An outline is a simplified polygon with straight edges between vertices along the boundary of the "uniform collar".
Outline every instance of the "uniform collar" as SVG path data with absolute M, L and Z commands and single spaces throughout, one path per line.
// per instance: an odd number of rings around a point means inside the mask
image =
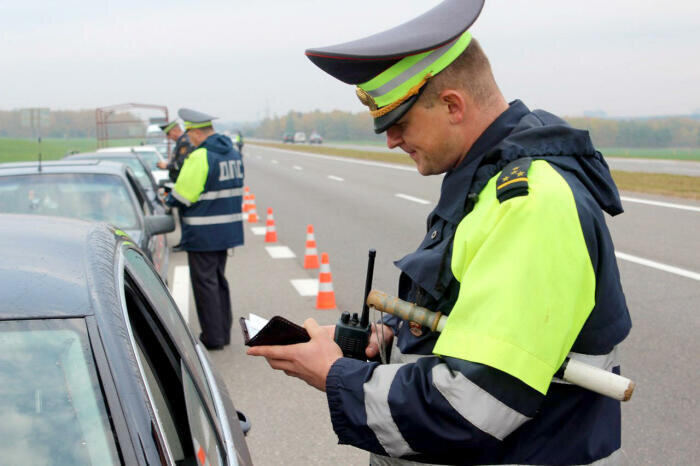
M 453 224 L 458 224 L 464 216 L 464 207 L 466 196 L 472 183 L 474 176 L 485 155 L 511 133 L 521 119 L 530 112 L 526 105 L 518 99 L 509 104 L 509 108 L 496 118 L 490 126 L 482 133 L 469 150 L 461 164 L 456 168 L 446 173 L 443 180 L 439 202 L 433 212 Z

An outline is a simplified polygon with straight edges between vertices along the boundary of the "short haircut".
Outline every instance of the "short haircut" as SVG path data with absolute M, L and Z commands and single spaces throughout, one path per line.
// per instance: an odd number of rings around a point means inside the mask
M 478 105 L 488 105 L 494 96 L 500 95 L 500 91 L 495 81 L 489 61 L 478 41 L 472 37 L 471 44 L 452 63 L 441 72 L 427 82 L 423 91 L 420 101 L 424 106 L 431 107 L 440 93 L 446 89 L 455 89 L 462 90 L 469 94 Z

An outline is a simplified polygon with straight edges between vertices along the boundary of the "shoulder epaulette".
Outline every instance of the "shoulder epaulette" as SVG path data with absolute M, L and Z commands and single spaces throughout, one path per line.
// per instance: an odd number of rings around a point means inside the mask
M 500 203 L 517 196 L 524 196 L 528 194 L 528 180 L 527 176 L 532 160 L 530 157 L 524 157 L 511 162 L 505 166 L 498 178 L 496 183 L 497 197 Z

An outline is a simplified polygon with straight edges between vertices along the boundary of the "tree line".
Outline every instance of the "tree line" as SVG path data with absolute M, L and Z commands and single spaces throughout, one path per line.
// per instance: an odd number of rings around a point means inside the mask
M 47 125 L 41 127 L 41 137 L 67 138 L 96 138 L 96 130 L 95 109 L 85 109 L 81 110 L 50 110 Z M 28 122 L 23 120 L 21 110 L 0 111 L 0 137 L 27 138 L 39 136 L 36 129 L 23 125 Z M 110 138 L 117 139 L 123 138 L 140 137 L 145 133 L 146 121 L 142 125 L 133 123 L 125 124 L 114 124 L 109 127 Z M 139 117 L 127 112 L 116 114 L 110 117 L 110 122 L 117 122 L 121 120 L 133 120 Z
M 621 119 L 572 117 L 566 119 L 572 126 L 588 130 L 596 146 L 607 148 L 700 148 L 700 118 L 696 117 L 672 117 L 641 119 Z M 326 112 L 317 110 L 310 112 L 289 111 L 286 115 L 263 119 L 257 126 L 248 127 L 245 132 L 249 136 L 278 140 L 286 133 L 303 132 L 307 134 L 318 131 L 326 140 L 345 141 L 384 141 L 384 135 L 375 135 L 372 129 L 372 119 L 368 112 L 353 113 L 337 110 Z M 79 110 L 54 110 L 50 112 L 48 126 L 42 129 L 41 136 L 46 137 L 73 138 L 94 138 L 96 134 L 95 113 L 93 109 Z M 26 138 L 37 136 L 33 129 L 23 126 L 20 110 L 0 111 L 0 137 Z M 141 137 L 145 131 L 145 124 L 113 124 L 109 129 L 111 138 Z M 112 116 L 110 121 L 136 118 L 132 114 L 125 113 Z
M 572 117 L 566 119 L 572 126 L 588 130 L 595 145 L 599 147 L 612 148 L 616 147 L 629 148 L 700 148 L 700 119 L 696 117 L 664 117 L 644 119 L 619 119 Z M 375 135 L 372 129 L 372 120 L 368 112 L 355 113 L 340 111 L 323 112 L 318 110 L 304 113 L 291 111 L 285 115 L 265 119 L 256 127 L 248 130 L 249 135 L 269 139 L 280 139 L 285 132 L 319 132 L 326 140 L 351 141 L 384 141 L 384 135 Z

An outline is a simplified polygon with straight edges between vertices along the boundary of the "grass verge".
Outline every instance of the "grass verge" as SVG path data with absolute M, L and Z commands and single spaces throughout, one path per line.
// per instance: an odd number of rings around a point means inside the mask
M 43 138 L 40 148 L 36 139 L 26 139 L 0 138 L 0 163 L 7 162 L 37 161 L 39 148 L 42 154 L 42 160 L 55 160 L 60 159 L 68 153 L 72 151 L 82 152 L 93 151 L 97 149 L 97 143 L 96 139 L 84 138 Z M 110 146 L 129 145 L 138 145 L 139 139 L 127 139 L 125 140 L 116 140 L 110 141 Z
M 696 200 L 700 200 L 700 177 L 652 173 L 619 171 L 613 170 L 612 175 L 619 189 L 621 190 L 678 197 Z M 413 165 L 414 163 L 409 157 L 391 153 L 384 153 L 341 148 L 298 145 L 289 145 L 277 143 L 255 142 L 255 145 L 326 155 L 341 156 L 373 161 Z

